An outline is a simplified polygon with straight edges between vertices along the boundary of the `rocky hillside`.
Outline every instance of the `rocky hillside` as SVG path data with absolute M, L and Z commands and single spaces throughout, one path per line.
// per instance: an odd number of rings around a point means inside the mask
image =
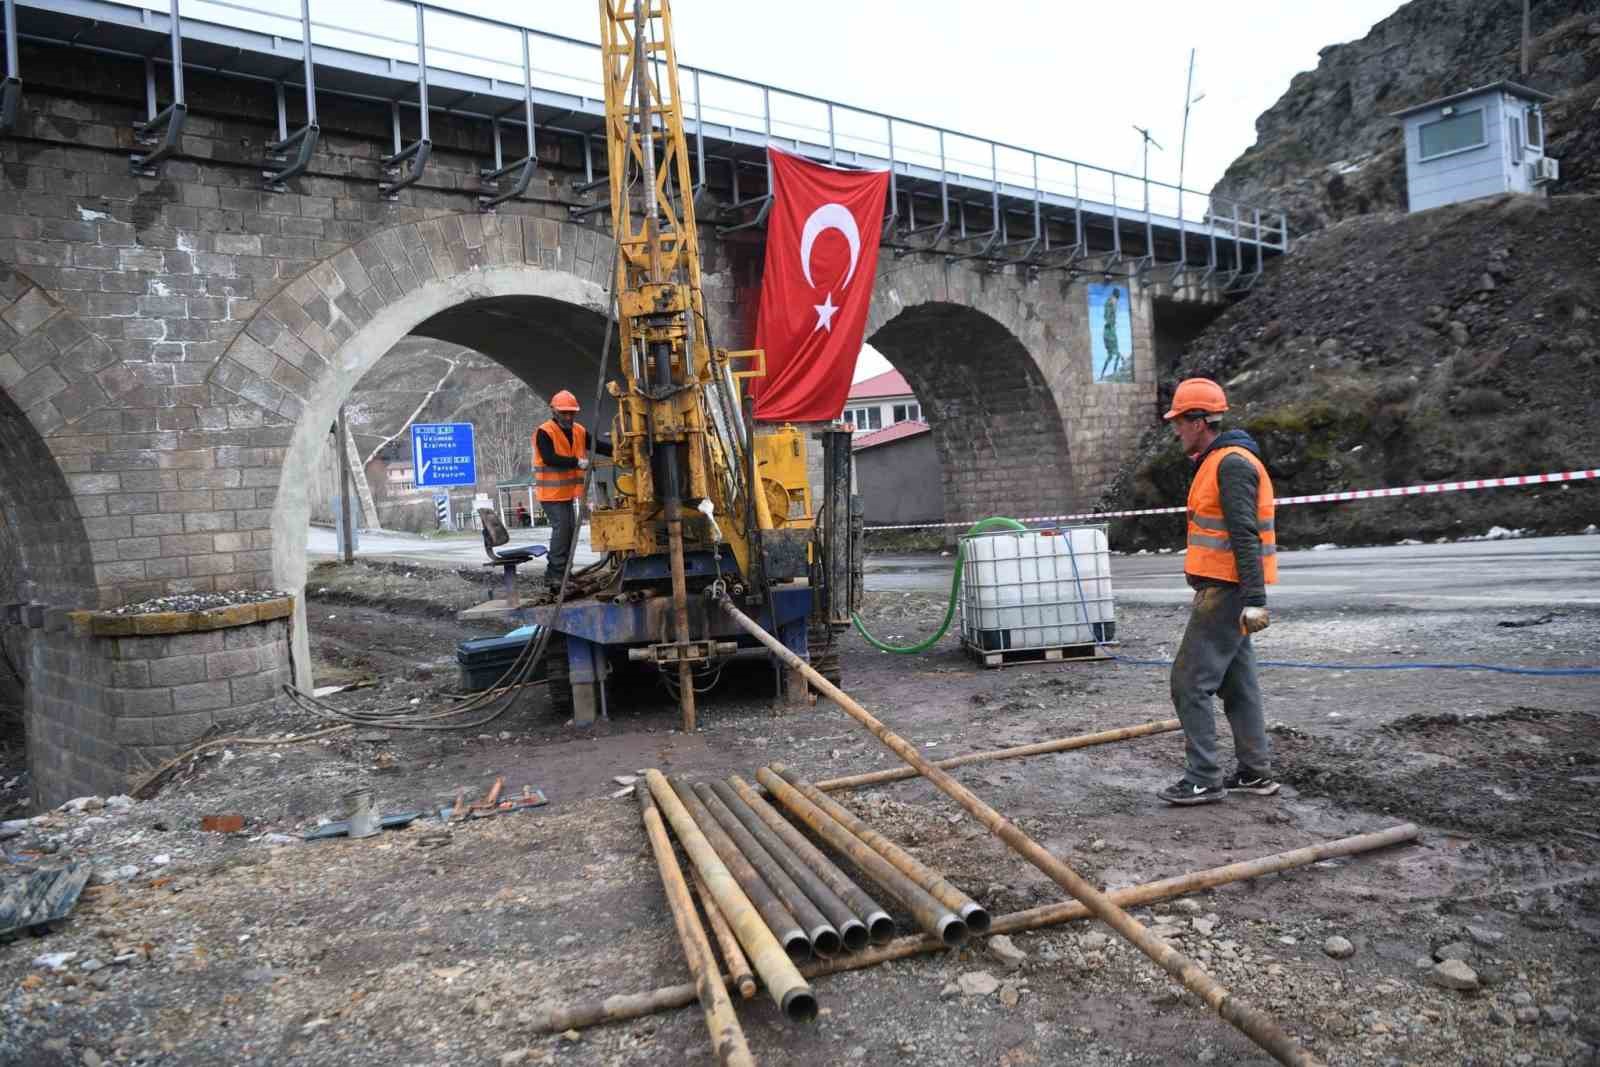
M 1470 87 L 1509 77 L 1558 96 L 1546 109 L 1549 154 L 1562 161 L 1561 193 L 1600 191 L 1600 112 L 1593 107 L 1600 96 L 1600 9 L 1593 0 L 1535 0 L 1531 7 L 1530 71 L 1525 78 L 1518 74 L 1521 36 L 1521 6 L 1513 0 L 1411 0 L 1358 41 L 1324 48 L 1316 70 L 1299 74 L 1279 101 L 1257 119 L 1257 143 L 1230 166 L 1212 194 L 1277 205 L 1289 213 L 1292 234 L 1302 234 L 1355 215 L 1405 208 L 1404 163 L 1399 123 L 1388 117 L 1392 112 Z
M 1552 198 L 1498 197 L 1413 215 L 1391 213 L 1346 219 L 1301 242 L 1293 254 L 1276 262 L 1253 294 L 1226 311 L 1192 344 L 1175 377 L 1203 374 L 1225 384 L 1233 407 L 1231 424 L 1245 427 L 1260 441 L 1279 495 L 1600 467 L 1600 195 Z M 1291 545 L 1374 543 L 1480 534 L 1494 525 L 1548 532 L 1573 531 L 1600 521 L 1600 486 L 1587 482 L 1545 488 L 1515 489 L 1286 509 L 1279 519 L 1280 539 Z M 1165 505 L 1184 500 L 1190 467 L 1166 427 L 1157 424 L 1103 502 L 1109 508 Z M 1119 548 L 1181 544 L 1181 521 L 1143 518 L 1124 523 L 1116 535 Z M 1164 401 L 1177 378 L 1164 382 Z

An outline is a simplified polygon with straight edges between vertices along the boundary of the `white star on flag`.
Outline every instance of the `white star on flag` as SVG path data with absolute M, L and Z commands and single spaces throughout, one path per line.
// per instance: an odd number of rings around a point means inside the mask
M 817 329 L 827 329 L 831 334 L 831 319 L 839 309 L 831 302 L 831 290 L 825 297 L 824 305 L 812 305 L 818 316 L 818 321 L 813 333 Z

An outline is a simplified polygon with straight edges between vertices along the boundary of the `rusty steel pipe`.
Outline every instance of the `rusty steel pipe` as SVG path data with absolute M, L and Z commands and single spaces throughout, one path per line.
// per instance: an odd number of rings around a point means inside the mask
M 965 922 L 868 845 L 852 834 L 768 768 L 758 768 L 757 777 L 779 803 L 819 835 L 826 843 L 845 856 L 860 870 L 909 911 L 923 930 L 949 946 L 965 941 L 969 933 Z
M 874 830 L 862 820 L 780 763 L 773 763 L 770 768 L 797 789 L 809 800 L 852 833 L 877 851 L 942 904 L 958 914 L 974 934 L 986 933 L 990 924 L 989 912 L 952 884 L 939 872 L 927 866 L 903 848 Z
M 757 990 L 757 985 L 746 957 L 739 945 L 736 936 L 728 925 L 706 887 L 702 878 L 691 868 L 691 880 L 727 969 L 730 981 L 742 998 L 747 1000 L 753 998 Z
M 1107 895 L 1123 907 L 1144 904 L 1307 865 L 1330 858 L 1357 854 L 1417 839 L 1421 831 L 1413 824 L 1402 824 L 1386 830 L 1346 838 L 1121 889 Z M 695 987 L 688 983 L 637 994 L 620 994 L 593 1001 L 547 1009 L 537 1014 L 532 1028 L 537 1032 L 554 1032 L 612 1022 L 627 1021 L 694 1003 Z M 808 963 L 801 970 L 808 979 L 940 951 L 948 947 L 934 937 L 908 936 L 857 954 Z M 994 917 L 990 934 L 1012 933 L 1044 928 L 1091 916 L 1087 908 L 1073 900 Z
M 736 775 L 730 775 L 728 782 L 742 803 L 799 859 L 822 880 L 865 926 L 872 941 L 881 943 L 894 937 L 895 925 L 889 914 L 818 848 L 764 799 L 754 787 Z
M 802 926 L 764 879 L 753 864 L 715 819 L 688 785 L 676 779 L 667 780 L 713 849 L 728 869 L 791 960 L 798 963 L 811 958 L 811 943 Z
M 734 1012 L 705 932 L 698 919 L 688 887 L 669 840 L 661 816 L 644 783 L 637 783 L 635 790 L 647 836 L 653 850 L 671 913 L 706 1021 L 718 1064 L 736 1064 L 742 1067 L 754 1067 L 754 1061 Z
M 1180 730 L 1182 724 L 1176 719 L 1165 719 L 1126 727 L 1006 748 L 970 753 L 933 762 L 933 766 L 945 769 L 981 762 L 1006 760 L 1072 750 Z M 919 776 L 913 767 L 899 767 L 812 782 L 816 789 L 825 792 L 850 790 Z
M 921 753 L 738 609 L 724 591 L 718 600 L 727 616 L 789 666 L 801 670 L 812 685 L 982 823 L 1013 850 L 1056 882 L 1090 911 L 1205 1002 L 1214 1011 L 1287 1067 L 1320 1067 L 1320 1062 L 1281 1028 L 1269 1014 L 1231 994 L 1194 961 L 1153 934 L 1068 865 L 1048 851 L 944 771 L 931 765 Z
M 869 932 L 864 922 L 752 812 L 727 782 L 710 782 L 709 788 L 738 822 L 759 844 L 833 927 L 847 950 L 858 951 L 869 942 Z
M 842 937 L 801 888 L 759 841 L 733 814 L 706 782 L 700 782 L 692 786 L 698 798 L 778 898 L 800 923 L 814 954 L 824 957 L 835 955 L 842 947 Z
M 742 947 L 774 1002 L 787 1018 L 796 1021 L 810 1021 L 818 1015 L 815 995 L 784 950 L 662 774 L 656 769 L 646 771 L 645 780 L 653 799 L 679 839 L 722 913 L 734 930 Z

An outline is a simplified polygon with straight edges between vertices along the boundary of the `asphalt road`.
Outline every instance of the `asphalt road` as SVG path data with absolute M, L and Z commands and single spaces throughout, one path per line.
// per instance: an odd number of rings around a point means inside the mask
M 1600 606 L 1600 535 L 1513 540 L 1280 552 L 1280 583 L 1269 593 L 1272 604 L 1308 607 L 1397 605 L 1430 610 L 1479 607 Z M 1117 600 L 1130 603 L 1182 603 L 1190 599 L 1179 554 L 1112 557 L 1113 586 Z M 486 559 L 477 538 L 425 539 L 408 533 L 362 534 L 359 554 L 361 558 L 469 567 Z M 869 590 L 942 592 L 948 588 L 953 556 L 868 556 L 866 573 Z M 333 558 L 336 547 L 331 529 L 312 527 L 307 552 L 314 558 Z M 548 543 L 549 528 L 512 531 L 512 544 Z M 587 526 L 580 534 L 577 565 L 597 558 L 587 547 Z
M 1600 606 L 1600 536 L 1577 536 L 1513 540 L 1280 552 L 1279 583 L 1268 593 L 1271 604 L 1308 607 L 1397 605 L 1422 609 L 1518 606 Z M 1113 588 L 1118 601 L 1133 603 L 1183 603 L 1192 596 L 1182 575 L 1182 555 L 1113 556 Z M 948 588 L 950 558 L 872 556 L 866 566 L 868 589 L 937 591 Z

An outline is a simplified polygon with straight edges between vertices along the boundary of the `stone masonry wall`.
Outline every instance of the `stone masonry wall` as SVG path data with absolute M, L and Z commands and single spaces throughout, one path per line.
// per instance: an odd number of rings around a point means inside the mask
M 54 806 L 77 795 L 125 793 L 135 779 L 205 736 L 215 726 L 231 730 L 272 707 L 289 679 L 289 600 L 192 615 L 109 616 L 90 613 L 53 613 L 48 627 L 35 636 L 26 729 L 29 761 L 38 805 Z

